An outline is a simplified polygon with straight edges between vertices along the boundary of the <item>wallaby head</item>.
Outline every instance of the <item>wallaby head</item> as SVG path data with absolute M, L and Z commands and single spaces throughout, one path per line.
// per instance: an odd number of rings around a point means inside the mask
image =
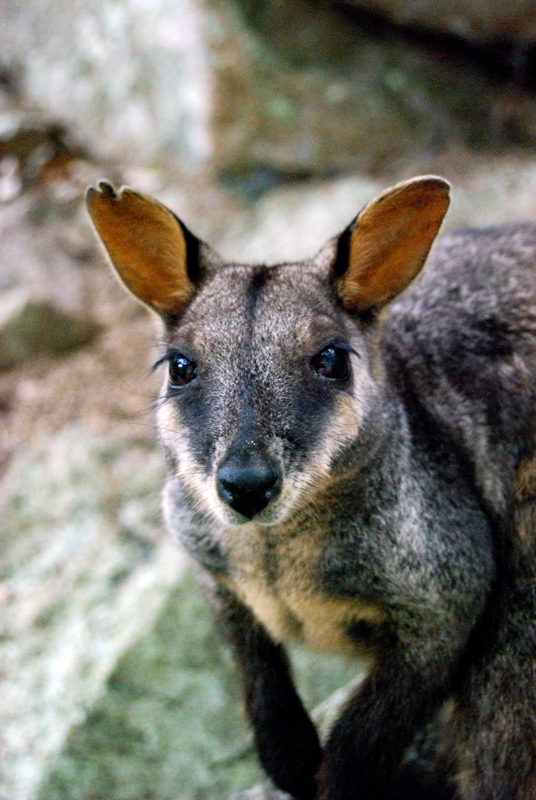
M 87 192 L 90 217 L 120 279 L 134 295 L 162 318 L 166 328 L 167 351 L 160 362 L 168 367 L 158 412 L 159 431 L 172 469 L 195 507 L 222 523 L 237 525 L 253 520 L 266 524 L 282 521 L 292 508 L 302 505 L 340 470 L 366 457 L 382 402 L 376 402 L 384 380 L 374 346 L 375 322 L 382 307 L 403 290 L 421 270 L 448 206 L 449 185 L 439 177 L 425 176 L 398 185 L 373 200 L 340 236 L 332 238 L 311 261 L 266 267 L 226 263 L 200 241 L 162 204 L 126 187 L 116 193 L 107 182 Z

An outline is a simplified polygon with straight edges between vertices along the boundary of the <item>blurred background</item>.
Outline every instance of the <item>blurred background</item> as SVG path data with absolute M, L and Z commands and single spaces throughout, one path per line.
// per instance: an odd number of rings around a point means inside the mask
M 439 172 L 453 183 L 453 202 L 445 228 L 536 218 L 536 3 L 531 0 L 325 0 L 0 0 L 0 800 L 221 800 L 259 780 L 231 664 L 182 555 L 164 533 L 158 504 L 164 466 L 154 439 L 152 408 L 159 378 L 148 371 L 156 357 L 154 322 L 115 283 L 94 240 L 83 205 L 85 187 L 103 177 L 133 186 L 164 201 L 200 236 L 229 258 L 270 262 L 309 256 L 384 186 L 420 173 Z M 356 673 L 356 666 L 295 653 L 296 670 L 307 703 L 312 708 Z

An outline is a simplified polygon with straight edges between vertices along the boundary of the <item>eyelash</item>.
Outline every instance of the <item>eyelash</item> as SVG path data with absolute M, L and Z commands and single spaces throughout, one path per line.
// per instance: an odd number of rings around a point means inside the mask
M 173 349 L 167 353 L 153 365 L 152 372 L 167 361 L 169 368 L 169 372 L 168 385 L 171 390 L 179 390 L 191 383 L 197 376 L 197 363 L 182 351 Z M 174 366 L 176 367 L 176 373 L 174 376 L 172 371 Z M 182 368 L 183 374 L 179 374 Z M 182 361 L 181 365 L 178 363 Z
M 351 366 L 349 357 L 350 353 L 358 354 L 348 343 L 336 340 L 328 343 L 322 348 L 310 359 L 309 363 L 311 368 L 320 378 L 340 383 L 347 382 L 351 376 Z

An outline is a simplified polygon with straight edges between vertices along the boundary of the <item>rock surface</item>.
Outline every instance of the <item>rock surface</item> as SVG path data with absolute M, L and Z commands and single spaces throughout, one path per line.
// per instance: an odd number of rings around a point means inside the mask
M 422 48 L 398 36 L 368 29 L 326 5 L 302 0 L 157 0 L 149 5 L 132 0 L 123 3 L 107 0 L 65 8 L 48 0 L 6 0 L 0 45 L 5 64 L 20 75 L 21 90 L 29 102 L 39 104 L 50 116 L 68 121 L 103 158 L 119 159 L 128 164 L 150 164 L 163 158 L 192 177 L 205 167 L 217 174 L 259 172 L 259 180 L 269 180 L 272 173 L 289 177 L 308 175 L 324 176 L 350 169 L 378 170 L 425 149 L 436 153 L 453 142 L 497 148 L 511 135 L 524 145 L 536 143 L 536 102 L 531 95 L 503 85 L 443 52 Z M 472 5 L 463 3 L 469 16 Z
M 132 435 L 128 449 L 124 438 L 95 436 L 81 424 L 71 423 L 54 436 L 37 440 L 14 460 L 3 482 L 2 520 L 4 528 L 1 557 L 2 571 L 0 625 L 2 632 L 0 659 L 3 666 L 0 785 L 7 798 L 33 797 L 48 762 L 60 751 L 70 730 L 96 700 L 119 655 L 150 625 L 183 567 L 183 558 L 170 542 L 160 540 L 158 498 L 155 483 L 161 470 L 158 456 L 147 447 L 147 442 Z

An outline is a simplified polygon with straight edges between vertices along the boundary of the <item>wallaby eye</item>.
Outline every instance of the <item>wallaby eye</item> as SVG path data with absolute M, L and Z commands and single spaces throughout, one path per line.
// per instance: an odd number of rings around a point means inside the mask
M 179 388 L 184 386 L 191 382 L 197 375 L 197 368 L 196 364 L 181 353 L 175 353 L 169 357 L 169 384 L 171 388 Z
M 348 379 L 350 375 L 350 362 L 348 350 L 331 344 L 311 359 L 311 367 L 320 375 L 331 380 L 343 381 Z

